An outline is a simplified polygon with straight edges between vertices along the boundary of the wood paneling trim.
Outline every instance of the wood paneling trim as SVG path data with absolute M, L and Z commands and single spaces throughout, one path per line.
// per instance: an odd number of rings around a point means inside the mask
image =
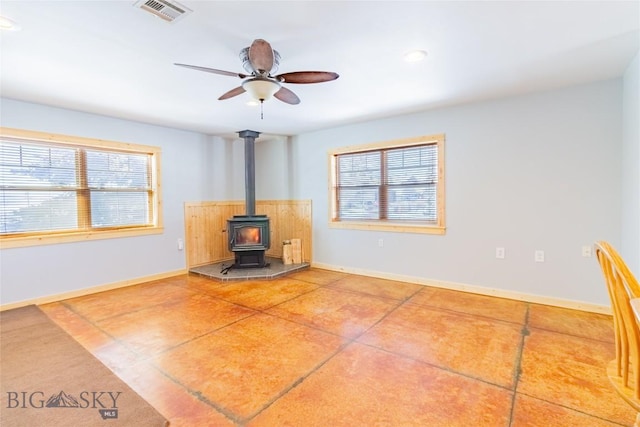
M 202 202 L 188 202 L 184 204 L 185 214 L 185 245 L 188 268 L 233 259 L 233 253 L 228 250 L 227 244 L 226 221 L 234 215 L 241 215 L 245 213 L 245 201 L 204 201 Z M 294 238 L 300 238 L 302 242 L 302 258 L 304 262 L 311 262 L 312 237 L 311 222 L 312 215 L 311 200 L 257 200 L 256 205 L 256 214 L 265 214 L 270 218 L 271 248 L 266 252 L 266 256 L 277 257 L 282 257 L 282 241 Z

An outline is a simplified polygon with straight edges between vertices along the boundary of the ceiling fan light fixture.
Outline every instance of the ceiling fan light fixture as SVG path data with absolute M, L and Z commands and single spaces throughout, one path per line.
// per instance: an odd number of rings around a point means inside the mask
M 19 31 L 22 27 L 17 23 L 9 18 L 8 18 L 4 16 L 0 16 L 0 30 L 9 31 Z
M 261 102 L 269 100 L 280 88 L 280 84 L 272 80 L 261 78 L 252 78 L 243 82 L 242 86 L 245 90 L 252 98 L 257 100 Z
M 414 50 L 407 52 L 404 56 L 404 60 L 407 62 L 417 62 L 421 61 L 427 56 L 427 52 L 423 50 Z

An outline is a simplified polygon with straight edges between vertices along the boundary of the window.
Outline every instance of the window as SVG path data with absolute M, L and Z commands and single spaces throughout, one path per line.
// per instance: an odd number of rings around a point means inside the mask
M 331 223 L 333 227 L 444 234 L 445 229 L 444 206 L 444 135 L 431 136 L 351 147 L 329 152 L 331 173 Z
M 158 169 L 160 149 L 156 147 L 89 139 L 4 128 L 0 128 L 0 243 L 6 247 L 155 233 L 161 232 L 159 201 Z

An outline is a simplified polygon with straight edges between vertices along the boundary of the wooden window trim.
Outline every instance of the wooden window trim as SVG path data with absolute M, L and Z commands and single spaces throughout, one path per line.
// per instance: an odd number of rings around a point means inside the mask
M 66 146 L 80 146 L 95 149 L 100 149 L 133 153 L 143 153 L 152 155 L 150 164 L 152 181 L 151 186 L 153 197 L 150 198 L 151 210 L 153 217 L 150 225 L 138 226 L 123 226 L 86 230 L 62 230 L 27 233 L 16 235 L 0 235 L 0 249 L 95 240 L 160 234 L 164 232 L 163 224 L 161 186 L 160 176 L 161 152 L 160 147 L 73 136 L 10 128 L 0 127 L 0 136 L 11 139 L 22 140 L 26 142 L 43 142 L 54 145 L 58 144 Z M 80 196 L 77 203 L 83 203 Z
M 383 231 L 444 235 L 446 231 L 445 208 L 445 179 L 444 168 L 445 160 L 444 146 L 445 138 L 444 134 L 432 135 L 344 147 L 335 149 L 328 152 L 328 174 L 329 180 L 328 184 L 329 202 L 329 228 Z M 436 192 L 437 196 L 437 219 L 436 223 L 397 221 L 383 219 L 369 220 L 343 220 L 337 219 L 338 206 L 337 206 L 335 185 L 338 179 L 337 175 L 336 160 L 338 155 L 363 152 L 384 149 L 409 147 L 426 144 L 433 143 L 437 144 L 438 160 L 438 180 Z

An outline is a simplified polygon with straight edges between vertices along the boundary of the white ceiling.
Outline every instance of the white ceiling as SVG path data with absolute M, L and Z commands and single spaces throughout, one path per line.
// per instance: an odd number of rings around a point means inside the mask
M 0 33 L 0 94 L 5 97 L 212 134 L 228 134 L 244 129 L 287 135 L 409 112 L 548 89 L 619 77 L 639 50 L 640 1 L 444 1 L 339 1 L 178 1 L 194 12 L 170 24 L 134 6 L 135 1 L 57 1 L 1 0 L 0 14 L 20 23 L 22 30 Z M 341 75 L 337 81 L 306 85 L 285 85 L 301 98 L 300 105 L 289 105 L 272 98 L 264 104 L 264 119 L 260 120 L 260 107 L 247 106 L 248 94 L 218 102 L 217 97 L 242 83 L 239 78 L 200 72 L 172 65 L 176 62 L 244 73 L 238 54 L 256 38 L 266 39 L 282 56 L 278 73 L 309 70 L 334 71 Z M 402 54 L 416 48 L 428 51 L 426 61 L 406 64 Z

